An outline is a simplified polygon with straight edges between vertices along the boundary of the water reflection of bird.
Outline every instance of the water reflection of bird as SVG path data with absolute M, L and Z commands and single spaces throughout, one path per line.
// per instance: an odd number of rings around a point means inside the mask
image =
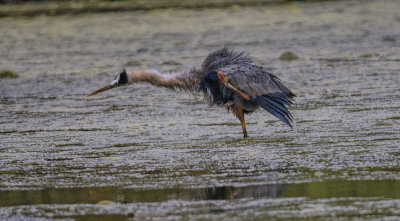
M 254 64 L 251 57 L 243 52 L 236 52 L 225 47 L 208 55 L 201 66 L 192 68 L 185 71 L 162 74 L 155 70 L 127 71 L 123 70 L 109 85 L 87 95 L 91 96 L 109 89 L 138 82 L 147 82 L 155 86 L 164 87 L 171 89 L 182 89 L 195 92 L 203 92 L 206 99 L 210 104 L 214 104 L 226 107 L 240 120 L 244 137 L 248 137 L 247 136 L 244 114 L 252 112 L 260 106 L 292 128 L 293 117 L 286 107 L 290 106 L 295 96 L 276 76 L 266 71 L 264 67 Z

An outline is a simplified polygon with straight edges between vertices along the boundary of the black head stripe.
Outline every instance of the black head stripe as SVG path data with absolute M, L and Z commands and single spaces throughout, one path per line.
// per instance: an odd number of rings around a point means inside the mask
M 122 85 L 128 83 L 127 74 L 125 69 L 120 73 L 120 77 L 118 83 L 120 85 Z

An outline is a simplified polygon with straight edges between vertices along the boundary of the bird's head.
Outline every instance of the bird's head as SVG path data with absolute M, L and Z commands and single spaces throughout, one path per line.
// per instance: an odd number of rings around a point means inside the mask
M 251 58 L 248 54 L 243 51 L 241 52 L 237 52 L 233 50 L 231 50 L 226 46 L 225 46 L 221 49 L 213 52 L 207 56 L 202 65 L 202 69 L 207 73 L 218 70 L 221 66 L 222 67 L 226 65 L 239 64 L 247 64 L 252 63 L 252 59 Z
M 93 92 L 85 96 L 87 97 L 98 94 L 98 93 L 114 88 L 119 86 L 123 86 L 128 84 L 128 78 L 127 73 L 125 69 L 123 69 L 123 71 L 116 76 L 112 82 L 108 85 Z

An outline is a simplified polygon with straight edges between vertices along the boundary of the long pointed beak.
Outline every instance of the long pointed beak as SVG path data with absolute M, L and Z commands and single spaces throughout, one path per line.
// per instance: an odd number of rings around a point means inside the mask
M 111 89 L 117 86 L 118 85 L 110 85 L 106 86 L 91 93 L 85 96 L 86 97 L 92 96 L 104 91 Z

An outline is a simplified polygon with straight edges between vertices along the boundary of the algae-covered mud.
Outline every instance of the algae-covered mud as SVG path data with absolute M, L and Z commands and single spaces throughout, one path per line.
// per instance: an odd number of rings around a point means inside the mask
M 376 1 L 340 1 L 285 4 L 261 7 L 237 7 L 199 10 L 175 9 L 67 16 L 0 19 L 0 70 L 14 71 L 16 78 L 0 77 L 0 219 L 17 220 L 151 220 L 176 219 L 207 220 L 275 219 L 338 220 L 396 220 L 400 214 L 400 49 L 400 5 L 397 0 Z M 249 139 L 242 139 L 241 128 L 234 116 L 222 108 L 206 106 L 200 96 L 182 91 L 175 92 L 142 84 L 112 90 L 86 99 L 86 94 L 110 82 L 122 68 L 156 68 L 162 71 L 181 69 L 200 64 L 206 54 L 225 45 L 251 53 L 299 96 L 291 108 L 296 124 L 293 131 L 263 110 L 247 116 Z

